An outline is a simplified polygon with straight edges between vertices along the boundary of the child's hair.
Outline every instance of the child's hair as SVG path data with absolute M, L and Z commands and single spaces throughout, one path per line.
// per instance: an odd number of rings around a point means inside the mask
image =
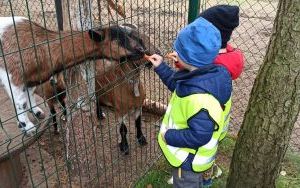
M 230 39 L 232 32 L 239 24 L 239 8 L 238 6 L 224 5 L 218 5 L 209 8 L 201 13 L 199 16 L 204 18 L 210 22 L 217 28 L 218 28 L 221 34 L 222 41 L 221 48 L 226 48 L 227 44 L 227 43 Z

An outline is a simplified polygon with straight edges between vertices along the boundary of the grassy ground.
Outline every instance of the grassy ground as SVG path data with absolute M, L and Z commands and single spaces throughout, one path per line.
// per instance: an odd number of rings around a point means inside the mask
M 299 188 L 300 186 L 300 153 L 296 153 L 288 152 L 283 164 L 282 171 L 286 172 L 286 174 L 285 176 L 281 175 L 279 177 L 277 180 L 276 185 L 277 188 Z
M 288 152 L 285 159 L 283 164 L 282 171 L 286 172 L 286 176 L 280 175 L 277 180 L 276 185 L 277 188 L 300 188 L 300 154 L 296 153 Z M 149 187 L 156 188 L 168 188 L 173 186 L 168 185 L 167 181 L 170 176 L 171 168 L 163 156 L 161 158 L 153 168 L 137 183 L 136 187 L 139 188 Z M 230 160 L 234 148 L 235 142 L 234 138 L 228 137 L 223 140 L 221 146 L 220 144 L 219 152 L 217 160 L 217 164 L 222 168 L 223 172 L 222 176 L 214 181 L 212 188 L 221 188 L 225 187 L 228 174 L 229 170 Z

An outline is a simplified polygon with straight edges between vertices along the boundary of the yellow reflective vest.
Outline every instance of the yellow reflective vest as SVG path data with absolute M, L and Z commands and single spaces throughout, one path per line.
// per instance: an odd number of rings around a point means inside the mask
M 175 167 L 180 167 L 186 159 L 190 153 L 195 155 L 192 163 L 192 167 L 195 172 L 202 172 L 210 168 L 214 163 L 219 141 L 224 138 L 227 132 L 230 116 L 231 98 L 226 102 L 224 111 L 219 102 L 215 97 L 210 94 L 194 94 L 184 97 L 178 97 L 175 90 L 172 96 L 166 112 L 161 125 L 160 132 L 158 136 L 158 141 L 164 155 L 167 159 L 170 164 Z M 206 110 L 211 118 L 215 124 L 215 130 L 210 141 L 206 144 L 198 148 L 197 150 L 189 148 L 180 148 L 171 146 L 166 144 L 166 143 L 162 138 L 162 132 L 166 132 L 167 129 L 184 129 L 188 128 L 187 120 L 202 110 Z M 198 125 L 201 126 L 206 126 L 204 125 Z

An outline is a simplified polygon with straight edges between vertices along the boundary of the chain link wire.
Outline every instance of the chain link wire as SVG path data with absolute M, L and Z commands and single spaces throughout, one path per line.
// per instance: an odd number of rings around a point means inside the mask
M 236 135 L 242 123 L 244 114 L 248 103 L 250 93 L 260 66 L 263 62 L 264 56 L 265 56 L 272 30 L 274 20 L 276 15 L 278 0 L 204 0 L 201 5 L 201 10 L 204 10 L 212 6 L 219 4 L 225 4 L 238 5 L 240 8 L 240 25 L 234 32 L 230 42 L 236 47 L 242 50 L 245 56 L 245 64 L 244 71 L 239 79 L 234 82 L 234 89 L 232 113 L 232 120 L 231 118 L 232 125 L 230 128 L 231 133 Z M 295 124 L 289 145 L 291 150 L 299 152 L 300 150 L 300 121 L 299 117 Z
M 52 119 L 47 109 L 47 102 L 52 98 L 34 96 L 38 98 L 36 106 L 30 104 L 30 110 L 38 106 L 46 112 L 46 118 L 42 120 L 30 115 L 31 120 L 40 126 L 33 137 L 29 137 L 20 132 L 16 126 L 17 114 L 3 88 L 1 88 L 1 109 L 10 109 L 5 112 L 1 110 L 0 141 L 0 162 L 12 166 L 9 171 L 13 173 L 8 180 L 10 185 L 25 187 L 57 187 L 74 186 L 82 187 L 86 186 L 93 187 L 125 187 L 132 186 L 134 182 L 148 170 L 161 155 L 156 139 L 158 128 L 162 117 L 145 111 L 142 116 L 142 131 L 148 143 L 146 146 L 140 146 L 136 139 L 135 117 L 128 114 L 128 118 L 124 121 L 128 130 L 127 136 L 129 148 L 129 155 L 125 155 L 119 151 L 120 135 L 119 131 L 120 126 L 116 112 L 110 108 L 104 107 L 103 110 L 106 115 L 106 119 L 98 121 L 96 117 L 96 94 L 103 96 L 123 84 L 131 83 L 129 78 L 103 85 L 100 91 L 95 91 L 91 83 L 98 75 L 90 74 L 94 60 L 68 69 L 64 68 L 62 73 L 66 83 L 66 109 L 68 113 L 66 122 L 63 115 L 64 107 L 60 104 L 56 104 L 56 117 L 60 131 L 59 136 L 53 133 Z M 73 38 L 90 28 L 103 27 L 115 24 L 130 23 L 136 25 L 140 34 L 150 36 L 150 42 L 146 46 L 152 45 L 164 54 L 172 50 L 172 44 L 179 29 L 187 24 L 187 16 L 188 10 L 187 1 L 159 0 L 128 0 L 110 1 L 121 5 L 124 9 L 125 17 L 120 16 L 116 11 L 108 7 L 108 0 L 67 0 L 62 2 L 63 14 L 63 30 L 72 30 L 71 34 Z M 55 1 L 45 0 L 0 0 L 0 16 L 23 16 L 48 29 L 59 32 L 58 18 L 56 12 Z M 135 70 L 127 75 L 137 76 L 144 86 L 147 100 L 156 101 L 167 104 L 170 92 L 166 89 L 152 70 L 143 68 L 139 71 Z M 114 97 L 121 95 L 122 102 L 128 100 L 122 93 L 114 93 Z M 62 41 L 63 35 L 59 39 L 46 41 L 49 44 Z M 5 52 L 1 54 L 1 58 L 5 61 L 10 54 Z M 19 48 L 14 54 L 22 53 L 25 49 Z M 58 92 L 52 99 L 57 101 L 60 97 Z M 41 94 L 45 95 L 46 90 L 43 86 Z M 98 60 L 97 63 L 104 64 L 104 61 Z M 31 48 L 35 48 L 39 44 L 34 44 Z M 21 113 L 28 113 L 28 110 Z
M 16 130 L 17 115 L 4 91 L 0 89 L 0 101 L 1 109 L 8 109 L 5 113 L 1 110 L 0 139 L 0 163 L 6 162 L 10 165 L 13 174 L 10 180 L 17 186 L 28 187 L 63 187 L 67 186 L 112 187 L 129 187 L 150 168 L 161 155 L 156 139 L 161 117 L 147 112 L 143 112 L 142 119 L 142 130 L 148 142 L 147 146 L 139 146 L 136 140 L 135 117 L 130 116 L 124 121 L 128 129 L 127 137 L 129 148 L 129 155 L 125 155 L 119 151 L 120 134 L 119 132 L 120 126 L 116 112 L 105 106 L 103 110 L 106 115 L 106 119 L 98 121 L 96 117 L 96 94 L 103 96 L 123 84 L 128 84 L 128 79 L 123 79 L 104 85 L 100 91 L 95 91 L 92 81 L 99 75 L 91 73 L 95 60 L 68 69 L 64 69 L 63 74 L 66 84 L 66 109 L 68 113 L 66 122 L 63 118 L 63 105 L 56 104 L 58 124 L 60 135 L 54 135 L 50 116 L 42 120 L 33 119 L 41 126 L 34 137 L 28 137 Z M 108 0 L 63 0 L 64 30 L 73 30 L 72 36 L 78 35 L 75 31 L 84 31 L 91 28 L 108 26 L 114 24 L 130 23 L 137 25 L 140 34 L 150 36 L 150 43 L 157 48 L 164 54 L 171 51 L 173 42 L 179 30 L 187 24 L 188 6 L 188 0 L 127 0 L 111 1 L 120 5 L 124 8 L 125 18 L 116 13 L 112 8 L 108 9 Z M 233 34 L 230 43 L 242 50 L 245 56 L 245 68 L 241 77 L 234 82 L 234 89 L 231 133 L 236 134 L 242 122 L 248 101 L 250 92 L 256 75 L 265 55 L 277 8 L 277 1 L 264 0 L 260 1 L 244 0 L 234 1 L 206 0 L 201 2 L 201 10 L 217 4 L 235 4 L 240 6 L 240 25 Z M 23 16 L 51 30 L 58 31 L 57 16 L 55 6 L 55 1 L 45 0 L 0 0 L 0 16 Z M 156 101 L 167 105 L 170 96 L 169 92 L 152 70 L 144 69 L 135 73 L 144 86 L 147 100 Z M 290 144 L 290 148 L 295 151 L 300 151 L 300 124 L 298 120 L 294 128 Z M 40 97 L 37 106 L 45 110 L 47 114 L 47 103 L 49 98 Z M 123 101 L 129 100 L 120 93 L 115 93 L 114 97 L 121 97 Z M 4 59 L 10 54 L 0 53 L 0 58 Z M 59 42 L 59 39 L 47 43 Z M 0 52 L 2 52 L 2 43 L 0 43 Z M 51 97 L 57 100 L 59 95 Z M 104 65 L 105 61 L 96 62 Z

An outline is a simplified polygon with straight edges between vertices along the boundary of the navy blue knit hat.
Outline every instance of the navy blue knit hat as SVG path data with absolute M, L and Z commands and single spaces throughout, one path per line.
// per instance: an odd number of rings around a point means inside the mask
M 221 36 L 219 30 L 212 24 L 204 18 L 200 17 L 195 20 L 195 21 L 188 25 L 180 31 L 174 43 L 174 49 L 178 54 L 181 60 L 188 64 L 198 67 L 204 66 L 212 63 L 217 55 L 221 46 Z
M 204 18 L 210 22 L 216 27 L 220 30 L 221 35 L 222 39 L 222 43 L 221 48 L 225 48 L 227 44 L 227 43 L 230 39 L 232 32 L 239 24 L 239 8 L 238 6 L 224 5 L 218 5 L 209 8 L 201 13 L 199 16 Z

